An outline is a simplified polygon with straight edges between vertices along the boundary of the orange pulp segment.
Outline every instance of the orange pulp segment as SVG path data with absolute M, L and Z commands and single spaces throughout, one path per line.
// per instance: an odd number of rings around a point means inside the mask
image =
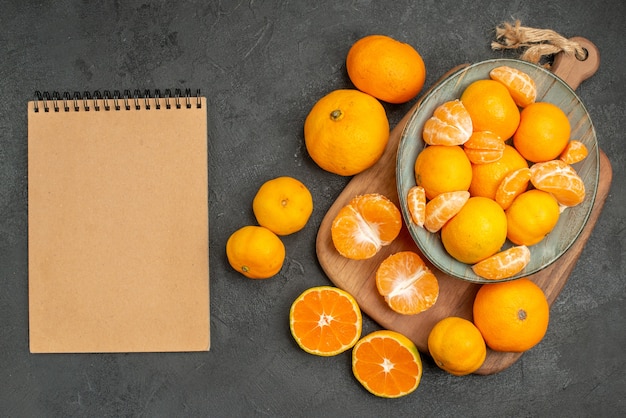
M 432 117 L 425 122 L 422 135 L 425 142 L 430 145 L 461 145 L 469 139 L 472 133 L 473 129 L 472 121 L 469 113 L 459 99 L 446 102 L 436 108 Z
M 470 193 L 466 191 L 443 192 L 425 204 L 425 218 L 424 227 L 430 232 L 435 233 L 441 229 L 445 223 L 458 213 L 470 197 Z
M 497 161 L 503 156 L 505 145 L 504 141 L 494 133 L 489 131 L 475 131 L 464 145 L 464 150 L 470 161 L 475 164 L 483 164 Z
M 501 181 L 496 191 L 495 198 L 496 202 L 505 210 L 509 207 L 515 198 L 520 194 L 527 190 L 531 175 L 530 168 L 524 167 L 513 171 L 506 175 Z
M 331 225 L 331 238 L 336 249 L 344 257 L 357 260 L 371 258 L 384 246 L 390 244 L 398 235 L 402 226 L 401 213 L 394 203 L 386 197 L 377 193 L 371 193 L 354 197 L 351 201 L 338 212 Z
M 472 266 L 474 273 L 481 277 L 492 280 L 498 280 L 511 277 L 523 270 L 529 262 L 531 254 L 527 246 L 522 245 L 520 246 L 515 246 L 497 253 L 487 259 L 483 260 Z
M 407 200 L 408 210 L 412 220 L 418 227 L 423 227 L 425 220 L 426 213 L 425 210 L 426 201 L 425 190 L 422 186 L 414 186 L 409 189 L 407 196 Z
M 292 303 L 289 315 L 291 332 L 298 345 L 305 351 L 311 354 L 322 356 L 332 356 L 343 352 L 353 347 L 361 336 L 362 326 L 362 314 L 356 301 L 347 291 L 331 286 L 319 286 L 307 289 Z
M 535 102 L 537 94 L 536 84 L 530 76 L 522 71 L 508 66 L 500 66 L 491 70 L 489 74 L 491 79 L 501 82 L 505 85 L 516 104 L 521 107 L 525 107 Z
M 417 314 L 426 310 L 433 306 L 438 298 L 439 292 L 438 280 L 419 255 L 411 251 L 403 251 L 394 254 L 385 259 L 379 266 L 376 273 L 376 284 L 378 292 L 382 295 L 389 306 L 393 311 L 405 315 Z
M 359 340 L 352 351 L 352 368 L 354 376 L 369 392 L 377 396 L 387 398 L 398 398 L 409 394 L 416 390 L 421 380 L 423 369 L 420 355 L 414 343 L 406 337 L 398 332 L 387 330 L 379 330 L 371 333 Z
M 552 194 L 560 204 L 568 207 L 577 205 L 583 201 L 585 197 L 585 186 L 583 181 L 572 166 L 559 159 L 555 159 L 546 162 L 533 164 L 530 169 L 531 175 L 531 182 L 537 189 L 545 191 Z
M 580 141 L 576 140 L 572 140 L 568 142 L 568 143 L 558 159 L 560 159 L 568 164 L 573 164 L 581 161 L 586 158 L 588 154 L 588 150 L 584 143 Z

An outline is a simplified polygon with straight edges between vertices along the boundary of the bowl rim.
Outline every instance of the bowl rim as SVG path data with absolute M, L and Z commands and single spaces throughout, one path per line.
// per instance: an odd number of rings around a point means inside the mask
M 530 276 L 548 267 L 562 257 L 576 241 L 587 223 L 594 205 L 599 181 L 599 152 L 596 133 L 590 116 L 582 101 L 570 86 L 554 73 L 538 65 L 517 59 L 503 58 L 494 58 L 467 65 L 454 71 L 438 82 L 419 100 L 402 130 L 396 157 L 396 185 L 403 218 L 410 235 L 422 254 L 438 269 L 451 276 L 462 280 L 481 284 L 508 281 Z M 589 127 L 591 144 L 587 158 L 593 160 L 590 170 L 593 177 L 591 181 L 592 190 L 587 190 L 584 207 L 569 208 L 565 210 L 581 210 L 587 208 L 579 222 L 579 226 L 573 235 L 571 240 L 546 261 L 542 261 L 538 266 L 529 265 L 519 273 L 510 277 L 496 280 L 482 278 L 473 272 L 470 265 L 465 265 L 448 255 L 442 260 L 428 251 L 428 234 L 435 235 L 414 224 L 411 219 L 406 200 L 406 195 L 411 186 L 415 185 L 414 175 L 409 177 L 413 180 L 405 182 L 407 166 L 414 167 L 414 157 L 410 163 L 405 162 L 406 149 L 408 141 L 417 141 L 422 144 L 414 146 L 423 148 L 424 144 L 421 135 L 421 127 L 417 133 L 415 124 L 420 125 L 420 119 L 425 120 L 432 115 L 432 110 L 445 101 L 430 103 L 445 93 L 439 93 L 451 83 L 456 83 L 452 88 L 460 89 L 474 80 L 466 76 L 496 67 L 501 65 L 508 65 L 521 70 L 525 69 L 550 78 L 553 82 L 544 94 L 553 90 L 552 84 L 560 85 L 556 89 L 564 89 L 565 95 L 575 102 L 571 110 L 579 110 L 582 117 L 576 125 L 572 124 L 572 135 L 577 125 L 588 123 Z M 536 246 L 547 244 L 545 239 L 538 244 L 529 247 L 531 254 L 541 248 Z M 448 268 L 449 263 L 461 265 L 458 269 Z M 513 246 L 508 239 L 503 248 Z M 557 224 L 561 223 L 562 215 Z M 463 274 L 459 273 L 462 267 Z

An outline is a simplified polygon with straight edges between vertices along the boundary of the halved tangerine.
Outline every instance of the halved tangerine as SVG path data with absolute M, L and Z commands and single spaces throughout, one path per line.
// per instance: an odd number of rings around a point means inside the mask
M 332 356 L 343 352 L 353 347 L 361 336 L 362 326 L 362 315 L 356 300 L 347 291 L 331 286 L 319 286 L 307 289 L 292 303 L 289 315 L 291 332 L 298 345 L 305 351 L 311 354 L 322 356 Z
M 409 189 L 407 196 L 407 200 L 408 210 L 412 220 L 417 226 L 422 227 L 424 226 L 425 218 L 426 214 L 425 209 L 426 202 L 425 189 L 420 186 L 414 186 Z
M 568 164 L 573 164 L 581 161 L 586 158 L 588 154 L 588 150 L 584 143 L 580 141 L 576 140 L 570 140 L 563 151 L 559 157 L 560 159 Z
M 394 254 L 385 259 L 379 266 L 376 273 L 376 283 L 377 289 L 392 310 L 403 315 L 410 315 L 417 314 L 426 310 L 433 306 L 437 300 L 439 293 L 439 285 L 436 277 L 419 255 L 411 251 L 403 251 Z
M 425 142 L 430 145 L 461 145 L 469 139 L 472 133 L 473 129 L 472 121 L 469 113 L 459 99 L 446 102 L 436 108 L 432 117 L 425 122 L 422 135 Z
M 476 131 L 471 136 L 467 142 L 465 142 L 463 148 L 470 161 L 475 164 L 483 164 L 497 161 L 504 155 L 505 143 L 499 136 L 492 132 L 488 131 Z
M 468 200 L 471 194 L 467 191 L 455 191 L 442 193 L 426 203 L 425 208 L 425 218 L 424 227 L 430 232 L 434 233 L 440 230 L 445 224 L 449 220 L 457 214 Z
M 583 201 L 585 197 L 585 186 L 583 181 L 572 166 L 559 159 L 555 159 L 546 162 L 533 164 L 530 168 L 531 176 L 531 183 L 538 189 L 551 193 L 560 204 L 568 207 L 577 205 Z
M 420 355 L 414 343 L 405 336 L 397 332 L 388 330 L 379 330 L 371 333 L 359 340 L 352 351 L 352 368 L 354 376 L 369 392 L 379 397 L 392 398 L 398 398 L 409 394 L 416 390 L 421 380 L 423 369 Z
M 495 198 L 496 202 L 505 210 L 509 207 L 515 198 L 520 194 L 527 190 L 531 175 L 530 168 L 524 167 L 513 171 L 506 175 L 501 181 L 496 191 Z
M 371 258 L 384 246 L 389 244 L 399 235 L 402 225 L 402 216 L 396 205 L 384 195 L 376 193 L 371 193 L 354 197 L 351 201 L 338 212 L 331 225 L 331 238 L 336 249 L 344 257 L 357 260 Z
M 523 244 L 519 246 L 515 246 L 497 253 L 490 257 L 479 262 L 471 267 L 474 273 L 484 278 L 492 280 L 498 280 L 511 277 L 523 270 L 529 262 L 531 256 L 529 248 Z
M 500 66 L 491 70 L 489 74 L 491 79 L 498 81 L 505 85 L 517 105 L 521 107 L 525 107 L 535 102 L 537 94 L 536 85 L 534 81 L 529 75 L 518 69 L 507 66 Z

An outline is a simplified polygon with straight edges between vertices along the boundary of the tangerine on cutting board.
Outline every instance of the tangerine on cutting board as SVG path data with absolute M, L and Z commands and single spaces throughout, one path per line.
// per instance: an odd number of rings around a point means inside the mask
M 447 252 L 458 261 L 469 264 L 474 264 L 498 252 L 506 240 L 507 230 L 507 220 L 504 211 L 494 200 L 483 197 L 471 197 L 456 215 L 441 228 L 441 240 Z
M 434 110 L 433 114 L 424 124 L 422 135 L 425 142 L 430 145 L 462 145 L 469 139 L 473 131 L 472 121 L 469 113 L 465 108 L 459 99 L 443 103 Z
M 348 204 L 339 210 L 331 225 L 331 238 L 336 249 L 344 257 L 357 260 L 371 258 L 384 246 L 389 244 L 399 235 L 402 225 L 402 216 L 396 205 L 386 197 L 377 193 L 371 193 L 354 197 Z
M 345 176 L 351 176 L 361 172 L 373 165 L 382 155 L 389 140 L 389 124 L 385 110 L 380 102 L 370 95 L 354 89 L 340 89 L 332 92 L 321 98 L 313 107 L 305 119 L 304 128 L 304 137 L 307 150 L 312 159 L 323 169 L 332 173 Z
M 411 45 L 398 41 L 388 36 L 382 35 L 369 35 L 360 39 L 353 44 L 347 54 L 346 65 L 348 75 L 353 84 L 360 90 L 386 102 L 395 104 L 407 102 L 417 96 L 424 84 L 426 75 L 426 69 L 422 57 Z
M 313 210 L 313 202 L 311 193 L 303 183 L 293 177 L 281 176 L 267 181 L 261 185 L 253 200 L 253 212 L 260 226 L 264 226 L 278 235 L 287 235 L 301 230 L 307 223 Z
M 423 187 L 419 186 L 412 186 L 409 190 L 407 194 L 407 202 L 408 210 L 410 215 L 411 221 L 420 227 L 423 227 L 425 221 L 426 213 L 426 200 L 425 191 Z
M 520 121 L 520 112 L 511 95 L 506 87 L 501 82 L 489 79 L 481 79 L 473 82 L 465 88 L 461 95 L 460 99 L 471 116 L 474 131 L 490 131 L 496 134 L 504 141 L 508 140 L 515 133 Z
M 576 140 L 570 140 L 563 151 L 559 157 L 561 160 L 568 164 L 574 164 L 583 160 L 587 157 L 588 153 L 588 149 L 583 142 Z
M 354 376 L 369 392 L 377 396 L 387 398 L 398 398 L 409 394 L 416 390 L 421 380 L 423 369 L 420 355 L 414 343 L 402 334 L 389 330 L 379 330 L 371 333 L 359 340 L 352 350 L 352 368 Z
M 425 219 L 424 226 L 430 233 L 435 233 L 441 229 L 443 225 L 458 213 L 470 197 L 470 193 L 466 191 L 443 192 L 425 204 Z
M 492 280 L 498 280 L 511 277 L 523 270 L 530 261 L 531 254 L 527 246 L 515 246 L 499 252 L 488 258 L 483 260 L 472 266 L 474 273 L 481 277 Z
M 542 162 L 552 160 L 556 158 L 562 153 L 570 138 L 571 128 L 567 116 L 559 107 L 554 104 L 546 102 L 536 102 L 529 105 L 521 111 L 519 125 L 513 137 L 513 143 L 515 147 L 522 156 L 529 161 L 534 162 Z
M 473 305 L 473 321 L 483 336 L 487 344 L 492 350 L 510 352 L 525 352 L 540 342 L 543 338 L 547 330 L 549 321 L 549 305 L 544 293 L 541 288 L 527 278 L 523 278 L 515 280 L 482 285 L 477 292 Z
M 585 186 L 582 179 L 577 173 L 574 168 L 560 159 L 545 162 L 533 164 L 530 169 L 531 176 L 530 181 L 537 189 L 548 192 L 554 196 L 559 203 L 565 206 L 576 206 L 584 200 L 585 196 Z
M 526 73 L 518 69 L 507 66 L 500 66 L 491 70 L 489 74 L 490 78 L 500 82 L 505 85 L 514 101 L 518 106 L 523 108 L 535 102 L 537 93 L 536 85 L 533 79 Z
M 353 347 L 361 336 L 362 324 L 362 314 L 356 301 L 347 291 L 331 286 L 320 286 L 307 289 L 295 299 L 290 308 L 289 316 L 291 333 L 298 345 L 305 351 L 311 354 L 322 356 L 331 356 L 339 354 Z
M 557 224 L 560 214 L 560 209 L 557 201 L 551 194 L 541 190 L 535 189 L 531 189 L 519 195 L 512 203 L 506 211 L 507 238 L 516 245 L 522 245 L 531 246 L 541 241 Z
M 472 164 L 472 177 L 469 189 L 471 196 L 478 196 L 487 197 L 495 200 L 496 191 L 504 177 L 513 171 L 528 167 L 528 163 L 515 148 L 509 145 L 505 145 L 501 158 L 494 162 L 481 164 Z
M 389 307 L 395 312 L 405 315 L 417 314 L 430 308 L 436 303 L 439 293 L 438 280 L 419 255 L 411 251 L 403 251 L 394 254 L 383 260 L 377 269 L 375 279 L 377 290 L 384 298 Z
M 226 244 L 226 252 L 229 263 L 234 269 L 250 279 L 264 279 L 269 278 L 275 275 L 281 270 L 285 257 L 285 246 L 277 235 L 265 227 L 249 225 L 241 228 L 231 234 Z
M 504 209 L 506 210 L 517 196 L 527 190 L 531 175 L 530 169 L 527 167 L 523 167 L 507 174 L 501 181 L 496 191 L 495 198 L 496 202 Z
M 463 148 L 471 163 L 476 164 L 483 164 L 498 161 L 503 155 L 505 147 L 505 142 L 498 136 L 494 133 L 489 131 L 477 131 L 472 133 L 468 141 L 463 144 Z
M 472 176 L 472 167 L 470 162 L 462 147 L 458 146 L 431 145 L 427 146 L 421 150 L 416 159 L 414 169 L 416 180 L 416 185 L 424 187 L 427 199 L 432 199 L 439 194 L 445 192 L 466 190 L 470 187 Z
M 427 344 L 429 352 L 438 367 L 456 376 L 462 376 L 472 373 L 481 367 L 486 357 L 486 345 L 482 335 L 476 326 L 471 321 L 459 317 L 452 316 L 441 319 L 437 322 L 428 335 Z

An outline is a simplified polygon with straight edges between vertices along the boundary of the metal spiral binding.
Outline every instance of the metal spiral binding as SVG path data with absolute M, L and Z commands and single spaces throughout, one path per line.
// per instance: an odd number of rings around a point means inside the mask
M 40 111 L 40 104 L 44 112 L 58 112 L 62 111 L 69 112 L 72 108 L 74 112 L 82 111 L 109 111 L 131 110 L 134 106 L 135 110 L 143 109 L 148 110 L 153 109 L 192 108 L 193 97 L 190 89 L 186 89 L 183 94 L 182 89 L 175 89 L 173 95 L 171 89 L 166 89 L 163 94 L 157 89 L 153 91 L 136 89 L 132 91 L 127 89 L 122 93 L 118 90 L 114 90 L 112 94 L 109 90 L 89 92 L 74 92 L 72 97 L 69 92 L 60 93 L 55 91 L 51 93 L 46 92 L 35 91 L 34 110 L 35 114 Z M 197 89 L 195 97 L 195 108 L 201 108 L 201 102 L 200 89 Z

